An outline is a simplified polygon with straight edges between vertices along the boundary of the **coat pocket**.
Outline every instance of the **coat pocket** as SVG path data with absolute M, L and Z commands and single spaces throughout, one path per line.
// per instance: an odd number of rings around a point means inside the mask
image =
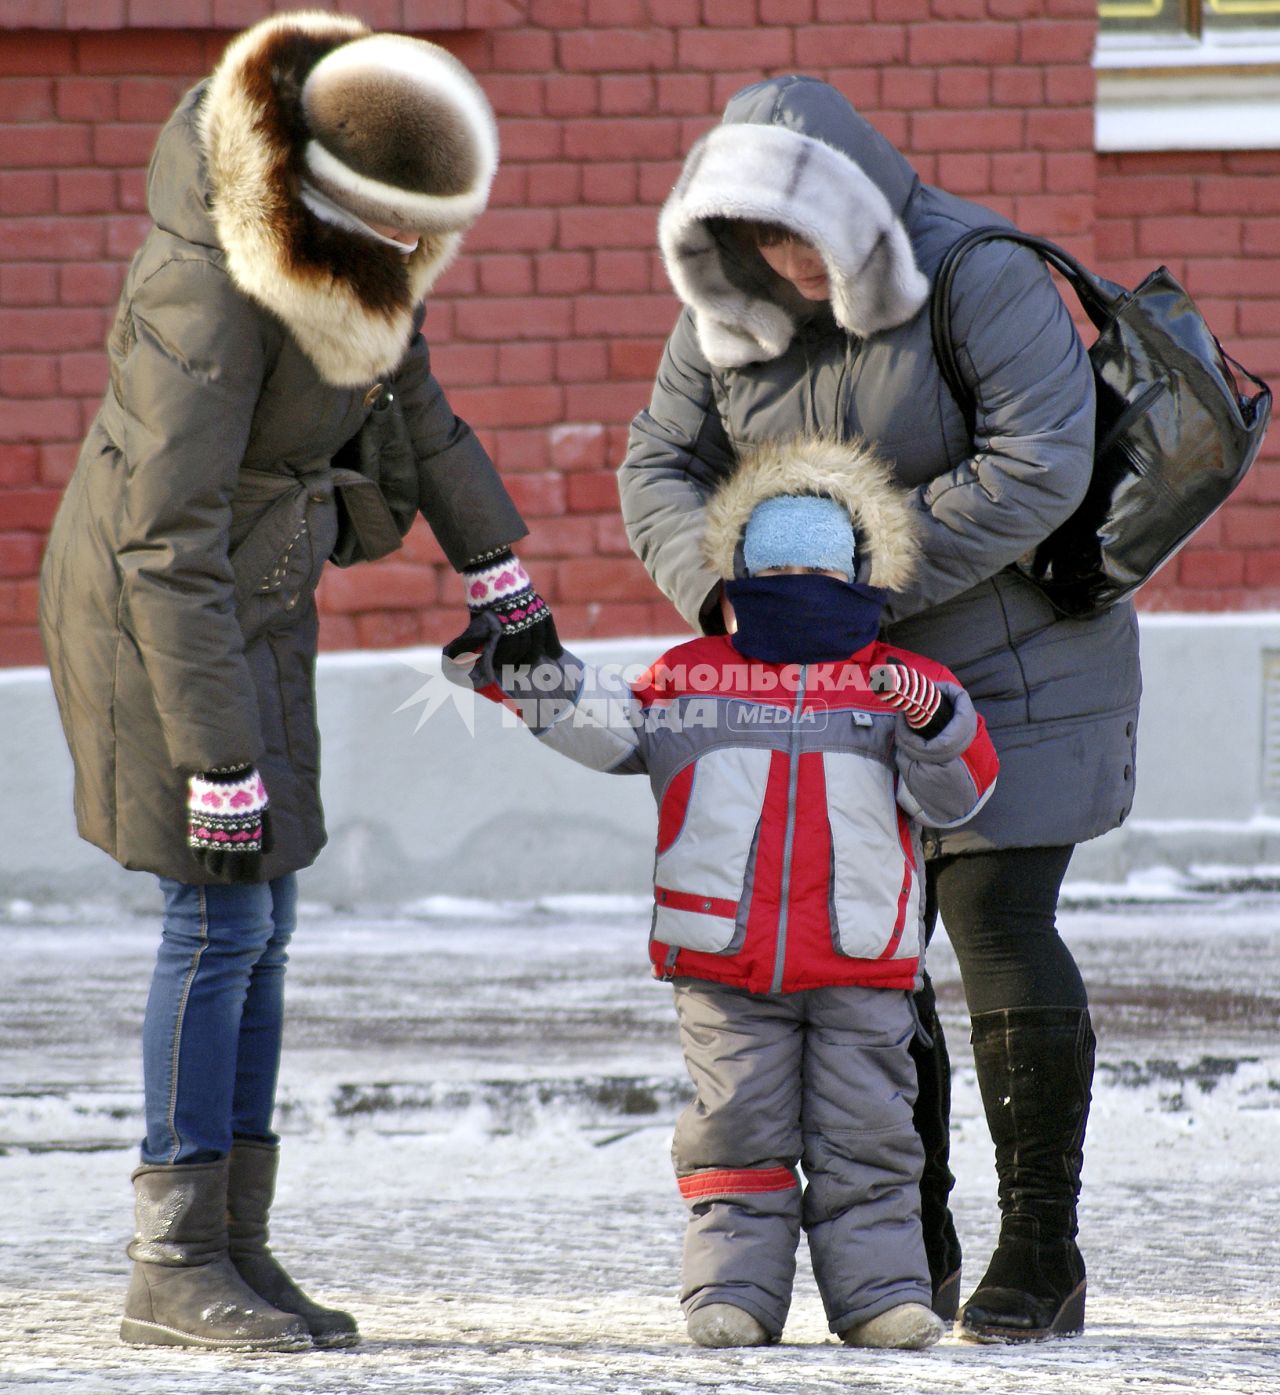
M 835 952 L 856 959 L 909 958 L 919 953 L 918 934 L 922 875 L 910 824 L 895 800 L 895 773 L 880 762 L 850 754 L 827 752 L 823 756 L 832 852 L 830 915 Z
M 653 938 L 668 945 L 709 953 L 733 953 L 738 949 L 745 924 L 753 850 L 763 807 L 773 753 L 767 749 L 728 748 L 710 751 L 670 779 L 659 807 L 659 845 L 655 866 L 655 910 Z

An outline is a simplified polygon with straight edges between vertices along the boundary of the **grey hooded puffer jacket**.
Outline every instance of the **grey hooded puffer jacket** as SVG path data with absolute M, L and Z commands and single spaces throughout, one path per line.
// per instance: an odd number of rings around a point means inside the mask
M 457 248 L 458 234 L 426 236 L 412 257 L 316 221 L 297 200 L 298 122 L 290 106 L 310 64 L 335 47 L 368 32 L 358 20 L 306 13 L 265 20 L 233 43 L 213 76 L 187 95 L 160 135 L 149 173 L 148 206 L 155 225 L 130 267 L 108 347 L 110 382 L 55 520 L 42 571 L 41 622 L 53 683 L 75 768 L 75 808 L 80 833 L 124 865 L 194 884 L 213 879 L 186 847 L 186 786 L 191 772 L 256 763 L 268 790 L 273 847 L 262 863 L 264 880 L 307 866 L 324 844 L 314 692 L 317 622 L 314 591 L 338 536 L 340 475 L 330 462 L 368 417 L 371 385 L 385 382 L 400 400 L 416 466 L 420 508 L 455 566 L 523 536 L 525 526 L 471 429 L 454 416 L 433 375 L 418 327 L 425 293 Z
M 949 246 L 971 227 L 1003 223 L 993 212 L 921 183 L 909 163 L 828 84 L 791 75 L 753 84 L 731 99 L 721 124 L 695 145 L 661 215 L 659 233 L 668 272 L 685 306 L 665 349 L 649 408 L 636 416 L 619 478 L 623 513 L 632 545 L 662 590 L 696 629 L 715 629 L 718 580 L 700 555 L 705 502 L 745 447 L 805 433 L 868 440 L 910 489 L 923 556 L 912 583 L 890 596 L 886 639 L 942 662 L 955 673 L 985 717 L 1001 761 L 1000 782 L 991 800 L 969 824 L 931 839 L 934 853 L 1077 843 L 1119 825 L 1132 806 L 1139 679 L 1136 616 L 1127 602 L 1088 622 L 1062 619 L 1033 585 L 1008 568 L 1072 513 L 1087 487 L 1092 462 L 1094 397 L 1089 362 L 1069 315 L 1038 256 L 1010 243 L 985 244 L 962 262 L 952 299 L 954 336 L 978 406 L 972 441 L 933 357 L 927 303 L 932 276 Z M 732 236 L 733 218 L 780 223 L 822 251 L 831 287 L 829 302 L 808 302 Z

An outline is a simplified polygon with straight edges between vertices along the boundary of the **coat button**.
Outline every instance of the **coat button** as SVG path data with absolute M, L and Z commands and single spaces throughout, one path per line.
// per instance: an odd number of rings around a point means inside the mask
M 712 909 L 712 905 L 711 901 L 704 901 L 702 909 L 705 911 L 709 911 Z
M 1132 770 L 1131 766 L 1125 765 L 1123 773 L 1123 777 L 1126 781 L 1131 778 Z

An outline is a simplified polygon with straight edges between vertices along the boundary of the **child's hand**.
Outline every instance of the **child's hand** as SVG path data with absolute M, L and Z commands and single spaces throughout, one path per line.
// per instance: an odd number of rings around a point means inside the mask
M 886 664 L 873 667 L 869 675 L 869 688 L 887 705 L 899 711 L 910 727 L 926 739 L 936 736 L 950 721 L 953 708 L 950 700 L 931 679 L 895 659 Z

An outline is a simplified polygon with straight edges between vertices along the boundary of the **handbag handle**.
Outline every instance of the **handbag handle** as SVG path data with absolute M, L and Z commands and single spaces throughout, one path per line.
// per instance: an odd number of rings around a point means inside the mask
M 980 227 L 971 230 L 956 241 L 947 251 L 936 272 L 930 302 L 930 319 L 932 339 L 939 368 L 955 401 L 963 407 L 972 432 L 974 404 L 960 373 L 951 332 L 950 299 L 957 268 L 960 262 L 974 247 L 990 241 L 1001 240 L 1019 243 L 1035 251 L 1071 284 L 1090 320 L 1099 331 L 1114 319 L 1131 295 L 1127 289 L 1092 272 L 1067 251 L 1049 240 L 1014 228 Z

